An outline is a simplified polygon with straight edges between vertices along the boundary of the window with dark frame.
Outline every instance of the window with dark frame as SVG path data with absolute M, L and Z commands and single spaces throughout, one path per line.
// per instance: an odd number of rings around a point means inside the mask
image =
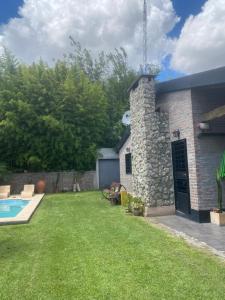
M 132 174 L 132 164 L 131 153 L 127 153 L 129 154 L 125 154 L 125 160 L 126 174 Z

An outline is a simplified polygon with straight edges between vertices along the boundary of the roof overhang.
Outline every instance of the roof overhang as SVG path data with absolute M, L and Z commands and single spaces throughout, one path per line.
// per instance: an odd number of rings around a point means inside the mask
M 220 68 L 198 73 L 192 75 L 186 76 L 172 80 L 158 83 L 156 85 L 156 90 L 158 94 L 165 93 L 189 89 L 199 88 L 203 87 L 220 86 L 225 85 L 225 66 Z
M 130 127 L 131 126 L 127 127 L 122 137 L 116 147 L 116 150 L 118 154 L 119 152 L 128 139 L 130 135 Z

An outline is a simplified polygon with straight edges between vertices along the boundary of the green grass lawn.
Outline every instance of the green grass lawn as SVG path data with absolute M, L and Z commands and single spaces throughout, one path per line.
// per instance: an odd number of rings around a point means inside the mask
M 171 299 L 207 299 L 220 300 L 225 299 L 225 264 L 213 257 L 189 246 L 181 240 L 171 237 L 165 232 L 152 227 L 141 219 L 126 215 L 121 207 L 111 207 L 106 200 L 102 200 L 98 191 L 78 194 L 62 194 L 46 196 L 29 224 L 25 225 L 0 227 L 0 299 L 34 300 L 38 299 L 59 300 L 76 299 L 121 299 L 156 300 Z

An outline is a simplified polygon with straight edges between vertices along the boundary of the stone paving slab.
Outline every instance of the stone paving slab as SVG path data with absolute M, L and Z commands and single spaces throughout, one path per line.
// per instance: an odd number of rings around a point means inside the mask
M 23 224 L 28 223 L 35 211 L 39 205 L 44 196 L 44 194 L 37 194 L 33 196 L 34 197 L 24 199 L 23 197 L 23 200 L 26 200 L 31 201 L 21 210 L 23 211 L 19 212 L 17 216 L 8 218 L 0 218 L 0 226 L 3 225 Z M 12 200 L 21 199 L 21 196 L 19 195 L 14 195 L 12 196 L 11 196 L 7 199 L 14 199 Z
M 210 223 L 197 223 L 188 219 L 178 216 L 175 215 L 171 216 L 164 216 L 158 217 L 146 218 L 147 221 L 151 223 L 159 226 L 162 228 L 166 229 L 172 233 L 183 238 L 188 242 L 199 247 L 206 248 L 215 254 L 225 258 L 225 227 L 221 227 Z

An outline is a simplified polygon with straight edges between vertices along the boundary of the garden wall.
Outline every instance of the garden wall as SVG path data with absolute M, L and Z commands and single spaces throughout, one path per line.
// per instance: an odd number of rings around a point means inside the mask
M 11 185 L 11 194 L 19 194 L 23 189 L 24 184 L 36 184 L 40 179 L 44 179 L 46 182 L 46 193 L 50 193 L 68 191 L 73 191 L 73 187 L 76 178 L 80 186 L 81 191 L 92 190 L 97 189 L 96 171 L 88 171 L 83 173 L 73 172 L 51 172 L 29 173 L 16 173 L 11 175 L 8 179 L 6 183 Z

